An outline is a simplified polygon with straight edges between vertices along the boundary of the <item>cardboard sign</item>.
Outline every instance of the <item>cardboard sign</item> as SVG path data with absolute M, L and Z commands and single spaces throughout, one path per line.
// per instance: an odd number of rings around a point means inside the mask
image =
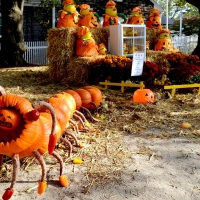
M 144 53 L 135 52 L 133 55 L 132 68 L 131 72 L 131 76 L 141 76 L 143 71 L 144 57 Z

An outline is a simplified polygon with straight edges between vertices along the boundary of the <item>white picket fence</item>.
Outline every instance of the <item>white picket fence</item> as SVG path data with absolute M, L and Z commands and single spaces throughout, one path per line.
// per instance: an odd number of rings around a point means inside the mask
M 46 53 L 47 51 L 47 47 L 48 45 L 46 41 L 34 41 L 32 42 L 25 42 L 25 43 L 28 48 L 25 52 L 24 57 L 25 60 L 29 63 L 35 64 L 44 65 L 48 64 L 48 61 Z
M 173 35 L 171 36 L 171 40 L 173 44 L 174 47 L 179 49 L 181 51 L 186 54 L 191 54 L 195 48 L 196 48 L 198 39 L 198 35 L 194 34 L 195 35 L 185 36 Z

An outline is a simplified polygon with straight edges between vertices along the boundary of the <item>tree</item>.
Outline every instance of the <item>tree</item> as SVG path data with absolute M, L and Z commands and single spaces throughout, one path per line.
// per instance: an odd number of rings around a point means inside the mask
M 200 58 L 200 27 L 199 25 L 198 39 L 197 45 L 192 54 L 194 55 L 198 55 Z M 200 12 L 200 6 L 198 1 L 194 0 L 188 0 L 186 1 L 199 9 Z
M 24 0 L 1 0 L 2 24 L 2 33 L 1 56 L 0 61 L 1 59 L 1 65 L 6 66 L 24 66 L 28 63 L 24 60 L 23 55 L 26 50 L 26 46 L 24 42 L 23 27 L 23 16 Z

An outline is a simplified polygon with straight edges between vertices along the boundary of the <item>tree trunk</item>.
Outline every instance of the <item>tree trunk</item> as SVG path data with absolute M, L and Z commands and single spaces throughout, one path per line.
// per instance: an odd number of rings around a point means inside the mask
M 1 65 L 4 66 L 24 66 L 28 63 L 24 60 L 23 55 L 27 48 L 24 42 L 23 27 L 23 16 L 24 0 L 1 0 L 2 22 L 2 34 L 1 55 Z
M 192 54 L 195 55 L 199 56 L 200 59 L 200 25 L 199 27 L 198 40 L 197 45 Z M 200 12 L 200 8 L 199 1 L 195 0 L 186 0 L 186 1 L 199 9 Z

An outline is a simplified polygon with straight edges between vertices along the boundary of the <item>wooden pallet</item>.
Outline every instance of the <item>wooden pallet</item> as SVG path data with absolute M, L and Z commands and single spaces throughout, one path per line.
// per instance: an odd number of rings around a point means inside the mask
M 141 89 L 145 88 L 145 86 L 143 82 L 138 83 L 140 84 L 133 83 L 129 83 L 122 81 L 120 82 L 122 83 L 116 83 L 110 82 L 106 80 L 105 82 L 99 82 L 100 85 L 105 85 L 105 87 L 103 89 L 107 90 L 109 87 L 110 86 L 120 86 L 121 88 L 121 92 L 124 93 L 125 87 L 137 87 Z
M 171 95 L 174 96 L 176 92 L 176 89 L 185 88 L 195 88 L 193 87 L 199 88 L 198 90 L 198 94 L 200 94 L 200 88 L 200 84 L 187 84 L 183 85 L 170 85 L 164 86 L 164 89 L 171 89 Z

